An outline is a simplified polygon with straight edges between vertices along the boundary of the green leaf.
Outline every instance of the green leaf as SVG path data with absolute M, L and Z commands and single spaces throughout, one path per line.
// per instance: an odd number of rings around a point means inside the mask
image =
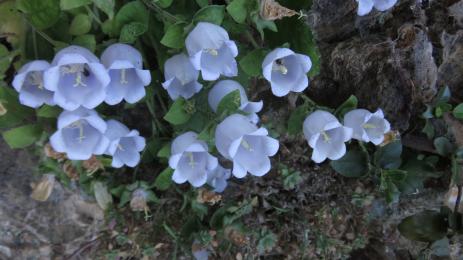
M 174 170 L 170 168 L 167 168 L 159 174 L 156 178 L 154 185 L 156 188 L 162 191 L 164 191 L 168 189 L 172 183 L 172 177 Z
M 334 161 L 330 161 L 330 166 L 337 172 L 342 175 L 346 177 L 359 177 L 363 176 L 368 173 L 368 163 L 367 158 L 363 152 L 356 150 L 350 150 L 341 159 Z
M 96 6 L 107 15 L 110 20 L 112 20 L 114 16 L 115 0 L 93 0 L 93 2 L 95 5 Z
M 91 0 L 60 0 L 60 6 L 62 10 L 68 10 L 76 8 L 90 4 L 93 1 Z
M 441 239 L 445 237 L 447 233 L 448 222 L 446 221 L 446 217 L 438 212 L 434 211 L 427 210 L 422 212 L 415 215 L 410 216 L 406 218 L 399 224 L 398 228 L 401 234 L 405 237 L 411 240 L 425 242 L 433 242 Z
M 256 26 L 256 28 L 259 32 L 262 39 L 266 38 L 265 37 L 264 29 L 267 29 L 274 32 L 278 32 L 278 29 L 275 23 L 275 22 L 262 19 L 260 16 L 259 12 L 255 12 L 251 14 L 251 18 L 254 23 Z
M 40 139 L 42 133 L 42 129 L 37 125 L 27 125 L 16 128 L 3 132 L 2 135 L 4 139 L 11 149 L 15 149 L 20 148 L 24 148 L 34 143 Z
M 57 118 L 62 111 L 63 110 L 56 106 L 43 105 L 45 106 L 43 106 L 37 110 L 37 115 L 38 117 L 49 118 Z
M 196 2 L 201 8 L 207 6 L 209 4 L 209 0 L 196 0 Z
M 336 109 L 335 113 L 336 117 L 341 118 L 343 118 L 346 113 L 357 108 L 358 104 L 358 99 L 353 95 L 351 95 L 347 100 Z
M 399 189 L 393 181 L 393 179 L 388 177 L 387 174 L 382 174 L 381 178 L 380 189 L 384 194 L 385 198 L 388 203 L 396 203 L 399 201 L 400 193 Z
M 0 79 L 3 79 L 5 73 L 9 68 L 11 65 L 11 64 L 13 57 L 9 58 L 9 52 L 7 48 L 2 44 L 0 44 Z
M 288 134 L 292 135 L 296 135 L 302 132 L 303 128 L 303 122 L 309 111 L 309 106 L 305 104 L 298 107 L 292 112 L 288 121 L 288 125 L 287 128 Z
M 454 117 L 458 118 L 459 119 L 463 119 L 463 103 L 460 104 L 454 108 L 453 113 Z
M 273 247 L 275 247 L 276 244 L 278 240 L 278 237 L 272 232 L 268 230 L 265 230 L 262 235 L 258 242 L 257 248 L 260 254 L 262 254 L 268 251 L 271 251 Z
M 184 47 L 184 41 L 185 43 L 184 34 L 184 28 L 185 24 L 184 23 L 180 23 L 178 24 L 174 24 L 168 27 L 168 28 L 166 32 L 161 40 L 161 44 L 170 48 L 176 49 L 180 49 Z
M 58 20 L 60 15 L 59 0 L 17 0 L 17 8 L 24 13 L 26 17 L 34 27 L 40 30 L 46 29 L 50 27 L 55 24 Z
M 84 47 L 88 49 L 92 52 L 94 52 L 96 48 L 96 40 L 94 35 L 92 34 L 84 34 L 86 35 L 81 35 L 74 38 L 73 43 L 73 44 L 78 45 Z
M 132 43 L 136 41 L 138 37 L 142 35 L 146 32 L 148 28 L 147 25 L 137 22 L 131 22 L 131 23 L 124 25 L 121 30 L 119 41 L 123 43 Z
M 432 123 L 431 124 L 431 120 L 427 119 L 425 125 L 425 126 L 422 130 L 423 133 L 425 133 L 428 139 L 432 139 L 435 135 L 435 129 Z
M 405 161 L 405 164 L 400 168 L 407 172 L 404 180 L 397 184 L 400 191 L 405 194 L 410 194 L 422 191 L 424 188 L 424 182 L 429 178 L 437 178 L 441 176 L 441 173 L 437 172 L 433 164 L 429 162 L 429 157 L 419 161 L 416 157 Z
M 20 124 L 27 118 L 34 115 L 35 111 L 32 109 L 22 105 L 18 102 L 19 98 L 18 97 L 18 93 L 13 89 L 9 87 L 0 87 L 0 102 L 5 110 L 6 110 L 6 114 L 0 116 L 0 128 L 7 128 L 16 126 Z
M 256 77 L 261 75 L 262 73 L 262 63 L 266 56 L 268 52 L 269 51 L 261 49 L 257 49 L 248 53 L 242 58 L 241 58 L 239 62 L 240 66 L 244 72 L 250 76 L 252 76 Z
M 74 18 L 69 28 L 69 33 L 72 35 L 81 35 L 85 34 L 89 32 L 91 28 L 91 20 L 89 16 L 85 14 L 79 14 L 74 17 Z
M 173 0 L 157 0 L 155 1 L 160 7 L 165 8 L 169 7 L 171 4 L 172 6 Z
M 446 156 L 454 152 L 455 151 L 455 147 L 447 138 L 443 137 L 439 137 L 434 140 L 434 146 L 439 154 L 443 156 Z
M 26 25 L 23 21 L 21 14 L 18 11 L 16 7 L 16 2 L 13 0 L 7 1 L 1 1 L 0 6 L 0 34 L 5 36 L 5 39 L 10 43 L 16 48 L 22 41 L 25 37 Z M 4 57 L 4 56 L 0 54 L 0 57 Z
M 225 6 L 221 5 L 209 5 L 202 8 L 195 14 L 193 18 L 193 22 L 197 23 L 198 22 L 206 22 L 215 23 L 213 24 L 221 25 L 222 22 L 224 18 L 225 12 Z
M 187 113 L 186 109 L 186 100 L 182 98 L 178 98 L 171 106 L 168 112 L 164 117 L 165 120 L 174 125 L 180 125 L 186 123 L 191 118 L 191 114 Z
M 239 90 L 235 90 L 225 95 L 227 96 L 223 97 L 218 106 L 217 110 L 217 114 L 221 115 L 226 112 L 231 113 L 235 112 L 239 108 L 241 103 L 240 92 Z
M 233 0 L 226 8 L 227 11 L 234 20 L 238 23 L 244 23 L 246 20 L 248 14 L 251 1 L 247 0 Z
M 295 172 L 288 173 L 284 178 L 283 181 L 283 185 L 286 190 L 293 190 L 302 180 L 302 178 L 299 171 L 295 171 Z
M 171 143 L 169 143 L 171 142 L 167 143 L 158 151 L 157 156 L 161 158 L 169 158 L 171 154 Z
M 142 24 L 148 27 L 149 21 L 149 11 L 141 2 L 137 1 L 132 1 L 124 5 L 118 12 L 115 17 L 115 20 L 117 31 L 121 30 L 123 26 L 124 26 L 133 22 L 137 22 Z
M 381 147 L 375 152 L 374 159 L 374 164 L 378 167 L 382 168 L 383 169 L 396 169 L 400 167 L 401 163 L 402 145 L 400 141 L 401 140 L 398 140 Z

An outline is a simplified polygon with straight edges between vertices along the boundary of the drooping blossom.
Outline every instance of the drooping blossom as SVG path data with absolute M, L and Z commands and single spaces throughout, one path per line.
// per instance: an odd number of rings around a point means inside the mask
M 211 90 L 208 95 L 208 101 L 211 108 L 214 112 L 217 112 L 218 107 L 223 98 L 232 92 L 238 90 L 240 94 L 240 109 L 244 112 L 249 114 L 249 117 L 253 123 L 258 123 L 259 119 L 256 113 L 260 112 L 263 106 L 263 101 L 255 102 L 250 102 L 243 87 L 237 82 L 232 80 L 223 80 L 214 85 L 214 86 Z
M 107 69 L 111 80 L 106 89 L 106 95 L 105 102 L 110 105 L 114 105 L 120 103 L 123 99 L 132 104 L 137 102 L 145 96 L 145 86 L 149 85 L 151 81 L 151 75 L 149 70 L 143 70 L 143 60 L 140 52 L 131 46 L 126 44 L 117 43 L 108 46 L 101 56 L 101 62 Z
M 242 178 L 246 176 L 248 172 L 252 175 L 257 176 L 262 176 L 269 172 L 271 168 L 271 163 L 269 157 L 275 155 L 279 148 L 279 144 L 277 140 L 268 136 L 268 131 L 264 128 L 259 128 L 246 117 L 239 114 L 233 114 L 221 122 L 216 129 L 215 136 L 216 146 L 221 155 L 233 162 L 233 168 L 232 172 L 235 177 Z
M 230 177 L 231 173 L 230 169 L 226 169 L 219 165 L 213 170 L 208 172 L 207 180 L 207 184 L 214 188 L 214 191 L 219 193 L 224 191 L 228 184 L 227 181 Z
M 105 152 L 109 144 L 109 139 L 104 134 L 107 128 L 106 122 L 93 110 L 83 108 L 79 108 L 73 111 L 65 111 L 60 114 L 58 118 L 58 130 L 50 137 L 50 144 L 54 150 L 61 153 L 66 153 L 69 160 L 88 160 L 93 154 L 100 155 Z
M 199 71 L 194 68 L 189 58 L 185 54 L 181 53 L 174 56 L 169 59 L 165 62 L 164 69 L 165 77 L 166 81 L 162 85 L 167 91 L 171 99 L 175 100 L 180 97 L 187 99 L 191 98 L 195 94 L 201 90 L 203 86 L 197 81 L 199 76 Z
M 140 161 L 140 153 L 144 148 L 146 143 L 145 138 L 141 137 L 137 130 L 131 130 L 121 123 L 115 120 L 110 120 L 106 122 L 107 124 L 107 129 L 104 135 L 111 141 L 106 152 L 109 155 L 113 156 L 112 163 L 112 167 L 119 168 L 125 165 L 131 167 L 135 167 Z
M 88 50 L 82 47 L 76 46 L 70 46 L 59 51 L 54 58 L 50 68 L 44 74 L 44 87 L 49 90 L 54 92 L 54 102 L 65 110 L 74 110 L 82 106 L 88 109 L 93 109 L 104 101 L 106 94 L 106 88 L 110 82 L 110 78 L 104 66 L 100 63 L 98 58 Z
M 384 140 L 386 133 L 390 131 L 390 124 L 384 117 L 383 111 L 380 109 L 374 113 L 369 112 L 368 110 L 362 109 L 355 109 L 345 114 L 344 119 L 344 124 L 345 126 L 353 129 L 353 138 L 365 142 L 371 142 L 376 145 L 381 144 Z
M 312 160 L 318 163 L 324 162 L 327 158 L 331 160 L 337 160 L 343 157 L 346 152 L 346 147 L 345 142 L 349 141 L 352 137 L 352 129 L 347 127 L 342 126 L 335 116 L 328 112 L 319 110 L 309 115 L 305 120 L 303 124 L 303 131 L 311 149 L 313 147 Z
M 171 146 L 171 152 L 172 154 L 169 160 L 169 166 L 175 170 L 172 177 L 173 181 L 179 184 L 184 183 L 188 181 L 193 187 L 199 187 L 205 184 L 207 180 L 207 173 L 215 169 L 218 164 L 218 160 L 208 153 L 208 149 L 207 144 L 203 141 L 198 140 L 196 132 L 186 132 L 175 139 Z
M 217 80 L 222 75 L 229 77 L 233 77 L 237 75 L 238 70 L 235 58 L 238 54 L 238 50 L 235 42 L 230 40 L 227 32 L 221 27 L 212 23 L 200 22 L 196 26 L 189 34 L 186 39 L 186 47 L 193 65 L 196 69 L 201 71 L 203 79 L 209 81 Z
M 309 80 L 307 74 L 310 70 L 312 65 L 311 59 L 307 55 L 298 54 L 287 48 L 277 48 L 268 54 L 265 58 L 262 65 L 264 78 L 270 82 L 272 93 L 276 96 L 281 97 L 286 95 L 290 92 L 303 92 L 309 85 Z
M 44 71 L 48 69 L 50 65 L 47 61 L 41 60 L 36 60 L 28 63 L 23 66 L 13 80 L 12 84 L 15 89 L 19 94 L 19 100 L 22 105 L 28 106 L 34 108 L 41 107 L 43 104 L 54 105 L 56 104 L 53 100 L 53 92 L 49 90 L 45 89 L 44 85 L 43 76 Z
M 359 4 L 357 12 L 359 16 L 363 16 L 369 14 L 372 10 L 374 8 L 379 11 L 385 11 L 393 7 L 397 2 L 397 0 L 357 0 L 358 4 Z

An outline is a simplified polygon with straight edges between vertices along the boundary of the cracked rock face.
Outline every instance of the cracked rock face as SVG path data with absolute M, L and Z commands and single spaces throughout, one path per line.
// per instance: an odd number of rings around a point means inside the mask
M 463 53 L 463 30 L 459 30 L 453 35 L 445 33 L 442 34 L 441 42 L 443 46 L 443 61 L 439 68 L 439 79 L 442 85 L 448 85 L 453 95 L 461 99 L 463 96 Z
M 408 129 L 410 119 L 419 115 L 423 104 L 430 102 L 437 92 L 437 66 L 433 55 L 434 48 L 428 36 L 425 23 L 424 12 L 412 1 L 404 1 L 391 11 L 383 13 L 373 12 L 368 16 L 360 18 L 356 16 L 356 0 L 342 1 L 314 1 L 313 27 L 319 44 L 322 57 L 321 73 L 319 77 L 324 79 L 313 82 L 315 99 L 323 102 L 323 98 L 318 99 L 318 95 L 334 96 L 329 105 L 337 106 L 351 94 L 358 96 L 360 106 L 373 110 L 382 108 L 395 129 L 402 130 Z M 321 89 L 328 91 L 317 91 Z
M 30 183 L 41 178 L 33 175 L 36 170 L 36 163 L 26 151 L 10 150 L 4 142 L 0 140 L 0 175 L 1 179 L 0 186 L 0 259 L 49 259 L 77 254 L 82 255 L 79 250 L 83 244 L 94 239 L 103 223 L 103 212 L 95 202 L 89 201 L 77 192 L 72 192 L 55 182 L 54 189 L 46 202 L 39 202 L 30 198 L 32 191 Z

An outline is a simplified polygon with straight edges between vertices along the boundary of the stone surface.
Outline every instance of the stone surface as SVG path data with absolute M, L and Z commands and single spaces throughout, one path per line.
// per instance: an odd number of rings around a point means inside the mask
M 46 202 L 39 202 L 30 198 L 32 182 L 40 179 L 37 173 L 36 160 L 26 151 L 10 150 L 2 140 L 0 140 L 0 197 L 0 259 L 62 259 L 72 256 L 81 256 L 86 253 L 83 246 L 96 239 L 103 223 L 103 212 L 95 202 L 87 201 L 84 195 L 80 195 L 78 191 L 72 191 L 62 186 L 59 182 L 55 182 L 54 189 Z
M 425 28 L 426 17 L 424 9 L 414 1 L 403 1 L 391 11 L 382 13 L 374 12 L 364 17 L 358 17 L 356 13 L 356 4 L 355 0 L 343 1 L 329 1 L 319 0 L 314 2 L 311 22 L 322 57 L 320 80 L 315 80 L 310 91 L 316 101 L 324 101 L 323 95 L 330 98 L 328 105 L 334 106 L 338 105 L 350 95 L 355 95 L 359 98 L 360 106 L 373 110 L 382 108 L 392 123 L 395 129 L 404 130 L 408 129 L 411 119 L 420 114 L 423 104 L 431 101 L 437 92 L 437 66 L 433 55 L 435 50 Z

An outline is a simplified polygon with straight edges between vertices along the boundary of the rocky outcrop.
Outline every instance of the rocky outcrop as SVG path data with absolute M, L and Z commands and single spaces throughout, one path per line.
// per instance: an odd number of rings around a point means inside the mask
M 324 101 L 323 96 L 335 97 L 330 99 L 331 105 L 337 105 L 350 95 L 355 95 L 359 98 L 360 106 L 373 110 L 381 107 L 393 124 L 394 128 L 405 131 L 409 126 L 409 120 L 422 112 L 422 105 L 430 101 L 437 92 L 437 67 L 434 56 L 436 50 L 430 39 L 426 25 L 425 7 L 415 1 L 403 1 L 391 11 L 383 13 L 374 12 L 364 17 L 358 17 L 356 13 L 356 0 L 342 1 L 329 1 L 319 0 L 314 2 L 311 22 L 320 49 L 322 62 L 320 80 L 316 80 L 313 85 L 313 95 L 316 100 Z
M 101 226 L 104 222 L 103 217 L 103 212 L 97 204 L 76 190 L 72 191 L 62 186 L 59 182 L 55 182 L 53 191 L 46 202 L 39 202 L 30 198 L 32 191 L 30 183 L 41 178 L 36 174 L 37 168 L 37 162 L 31 157 L 27 151 L 14 151 L 9 149 L 4 142 L 0 140 L 0 180 L 0 259 L 59 259 L 73 256 L 81 256 L 85 253 L 82 249 L 89 241 L 93 241 L 98 237 Z

